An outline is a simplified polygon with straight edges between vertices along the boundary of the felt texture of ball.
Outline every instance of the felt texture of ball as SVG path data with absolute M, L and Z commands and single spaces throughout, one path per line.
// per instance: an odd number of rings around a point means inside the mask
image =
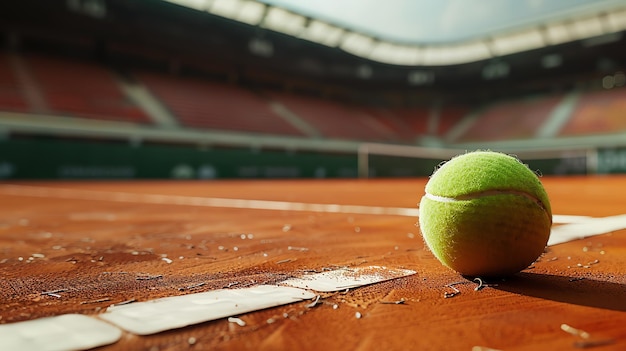
M 442 264 L 466 276 L 475 277 L 504 277 L 518 272 L 526 268 L 542 254 L 549 238 L 552 222 L 552 213 L 548 196 L 537 175 L 516 158 L 502 153 L 487 151 L 475 151 L 458 156 L 445 163 L 434 172 L 427 184 L 419 206 L 419 224 L 425 243 Z

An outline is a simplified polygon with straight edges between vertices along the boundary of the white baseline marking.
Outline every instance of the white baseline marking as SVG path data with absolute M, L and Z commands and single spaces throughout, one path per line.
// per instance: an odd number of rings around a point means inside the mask
M 368 214 L 381 215 L 392 215 L 412 217 L 419 217 L 419 208 L 384 207 L 374 206 L 327 204 L 294 202 L 222 198 L 151 194 L 142 194 L 122 192 L 111 192 L 87 190 L 17 185 L 0 185 L 0 194 L 6 195 L 83 200 L 134 203 L 144 203 L 170 205 L 180 205 L 210 207 L 248 209 L 294 211 L 333 213 Z M 553 215 L 553 222 L 562 224 L 575 223 L 585 223 L 595 218 L 586 216 Z
M 626 214 L 622 214 L 620 215 L 611 216 L 600 218 L 592 218 L 592 219 L 582 223 L 572 223 L 554 227 L 553 226 L 550 238 L 548 242 L 548 246 L 585 238 L 608 233 L 615 231 L 626 229 Z
M 150 194 L 143 194 L 120 192 L 110 192 L 87 190 L 17 185 L 1 185 L 0 193 L 5 195 L 84 200 L 136 203 L 143 203 L 173 205 L 180 205 L 227 208 L 270 210 L 295 211 L 334 213 L 393 215 L 417 217 L 419 213 L 418 208 L 409 208 L 351 205 L 329 204 L 292 202 L 280 201 L 221 198 Z

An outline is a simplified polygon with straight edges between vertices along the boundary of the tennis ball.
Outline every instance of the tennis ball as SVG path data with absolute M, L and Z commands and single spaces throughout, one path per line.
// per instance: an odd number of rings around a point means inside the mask
M 552 223 L 551 208 L 547 194 L 536 174 L 514 157 L 502 153 L 487 151 L 477 151 L 454 157 L 436 170 L 429 180 L 419 206 L 419 226 L 427 246 L 442 264 L 466 276 L 481 277 L 502 277 L 516 273 L 526 268 L 542 254 L 548 240 Z

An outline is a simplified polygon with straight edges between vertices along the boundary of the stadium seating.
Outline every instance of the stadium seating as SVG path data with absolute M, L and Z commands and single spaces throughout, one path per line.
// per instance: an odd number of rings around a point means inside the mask
M 489 141 L 533 138 L 554 109 L 563 98 L 560 94 L 555 96 L 546 96 L 512 100 L 496 103 L 487 107 L 479 113 L 474 123 L 468 128 L 464 134 L 459 137 L 458 141 Z
M 401 120 L 404 125 L 408 126 L 408 131 L 414 135 L 414 138 L 418 136 L 424 135 L 428 134 L 428 127 L 430 112 L 429 108 L 412 107 L 408 108 L 392 108 L 390 111 L 391 113 Z
M 23 112 L 27 112 L 29 108 L 28 104 L 19 85 L 19 83 L 13 68 L 11 67 L 10 56 L 0 52 L 0 110 L 4 111 Z
M 37 84 L 44 99 L 49 113 L 73 117 L 88 118 L 141 123 L 151 123 L 150 119 L 144 112 L 125 96 L 111 71 L 98 65 L 79 61 L 41 56 L 25 56 L 23 59 L 30 75 Z
M 288 93 L 278 92 L 273 92 L 268 94 L 272 99 L 284 105 L 292 112 L 319 131 L 324 137 L 340 139 L 372 141 L 383 141 L 393 137 L 393 132 L 387 127 L 379 122 L 378 119 L 358 109 L 348 105 L 324 99 L 310 97 Z
M 183 78 L 154 73 L 140 72 L 135 75 L 178 119 L 182 126 L 197 128 L 282 135 L 304 135 L 299 130 L 283 119 L 270 108 L 269 102 L 248 90 L 223 83 L 217 83 L 199 79 Z
M 380 124 L 385 126 L 385 129 L 389 131 L 389 141 L 404 142 L 414 142 L 417 134 L 404 119 L 397 115 L 393 109 L 386 107 L 364 107 L 360 110 L 365 114 L 371 116 L 377 120 Z
M 443 137 L 469 113 L 469 109 L 464 106 L 455 106 L 451 105 L 442 107 L 439 114 L 439 120 L 437 129 L 436 133 L 438 137 Z
M 581 95 L 572 116 L 562 129 L 560 134 L 566 136 L 615 133 L 626 130 L 626 88 L 619 88 L 613 90 L 591 92 Z
M 385 124 L 388 128 L 392 130 L 395 136 L 393 141 L 397 141 L 413 143 L 418 138 L 426 135 L 430 136 L 443 137 L 450 129 L 464 118 L 469 111 L 466 107 L 458 106 L 446 106 L 441 108 L 436 116 L 434 116 L 430 107 L 426 106 L 422 107 L 415 107 L 399 108 L 387 107 L 371 108 L 367 110 L 367 113 L 376 117 L 381 124 Z M 430 121 L 434 118 L 438 118 L 435 121 Z M 433 128 L 429 125 L 433 122 Z
M 453 142 L 493 141 L 534 138 L 554 113 L 555 108 L 563 105 L 565 95 L 546 95 L 497 102 L 482 108 L 448 105 L 434 111 L 430 106 L 401 107 L 356 105 L 288 92 L 263 90 L 257 93 L 239 86 L 197 78 L 188 78 L 153 72 L 136 72 L 136 79 L 184 127 L 226 131 L 305 137 L 384 142 L 415 143 L 421 136 L 434 136 Z M 146 124 L 153 123 L 151 118 L 126 95 L 113 71 L 95 63 L 36 55 L 22 55 L 0 52 L 0 111 L 18 112 L 131 122 Z M 573 112 L 562 116 L 562 127 L 555 129 L 556 136 L 571 136 L 622 132 L 626 130 L 626 87 L 608 90 L 584 92 L 576 99 L 572 100 Z M 455 128 L 453 136 L 447 134 Z

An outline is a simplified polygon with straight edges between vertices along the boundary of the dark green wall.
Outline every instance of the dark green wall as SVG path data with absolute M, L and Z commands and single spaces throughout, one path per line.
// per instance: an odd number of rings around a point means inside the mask
M 597 172 L 602 174 L 617 173 L 626 173 L 626 148 L 612 148 L 610 149 L 600 149 L 598 152 L 598 157 Z
M 225 178 L 349 178 L 357 176 L 357 154 L 292 151 L 243 148 L 214 148 L 202 149 L 188 145 L 143 144 L 135 145 L 125 142 L 116 142 L 100 140 L 77 140 L 57 138 L 41 138 L 21 139 L 17 138 L 0 141 L 0 179 L 160 179 L 183 178 L 196 179 Z M 430 175 L 442 160 L 370 155 L 369 161 L 370 177 L 409 177 Z M 532 170 L 542 174 L 584 174 L 588 171 L 586 157 L 566 158 L 559 159 L 523 160 Z M 599 162 L 598 173 L 626 173 L 626 150 L 600 150 L 598 157 Z
M 354 177 L 357 173 L 356 155 L 342 154 L 329 154 L 246 149 L 201 149 L 190 146 L 168 145 L 142 145 L 134 146 L 127 143 L 117 143 L 102 141 L 79 141 L 59 139 L 23 139 L 0 141 L 0 178 L 27 179 L 133 179 L 202 178 L 285 178 L 308 177 Z

